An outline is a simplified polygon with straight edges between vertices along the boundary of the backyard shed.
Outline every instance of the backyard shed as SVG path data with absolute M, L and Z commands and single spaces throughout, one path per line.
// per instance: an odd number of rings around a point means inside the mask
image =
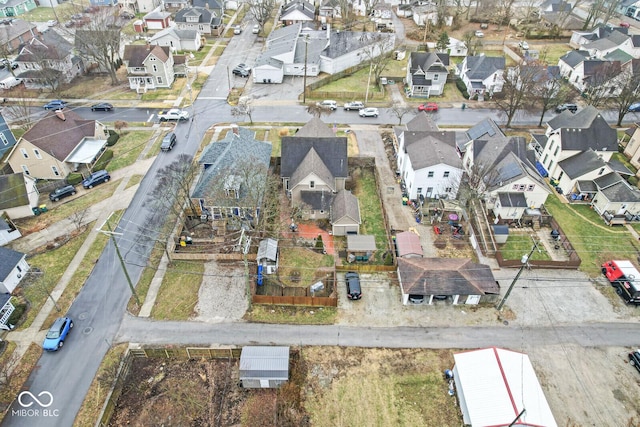
M 277 270 L 278 258 L 278 241 L 272 238 L 268 238 L 261 241 L 258 248 L 257 259 L 258 264 L 264 268 L 266 274 L 273 274 Z
M 289 373 L 289 347 L 279 346 L 244 346 L 242 350 L 240 358 L 239 379 L 242 387 L 247 388 L 278 388 L 284 383 L 288 381 Z
M 453 370 L 456 391 L 463 417 L 464 424 L 474 426 L 501 426 L 516 425 L 553 427 L 557 425 L 529 358 L 526 354 L 494 347 L 454 354 L 455 364 Z
M 496 243 L 500 244 L 504 244 L 507 240 L 509 235 L 509 229 L 508 225 L 501 225 L 495 224 L 491 227 L 493 227 L 494 236 Z
M 404 232 L 398 233 L 395 237 L 396 248 L 398 257 L 407 258 L 420 258 L 423 256 L 423 252 L 419 236 L 415 233 L 410 231 L 406 231 Z
M 375 241 L 375 236 L 371 235 L 347 235 L 347 250 L 350 255 L 354 256 L 356 261 L 367 261 L 373 254 L 377 249 Z

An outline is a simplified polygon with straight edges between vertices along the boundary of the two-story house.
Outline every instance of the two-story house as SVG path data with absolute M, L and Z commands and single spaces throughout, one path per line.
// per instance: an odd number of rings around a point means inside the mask
M 280 11 L 279 21 L 286 25 L 290 25 L 297 23 L 311 22 L 315 20 L 315 6 L 312 4 L 304 0 L 294 0 L 282 5 Z
M 11 19 L 0 22 L 0 44 L 5 51 L 10 52 L 14 52 L 24 45 L 28 43 L 31 39 L 39 37 L 41 33 L 38 30 L 36 25 L 27 21 L 19 19 Z
M 432 53 L 412 52 L 407 67 L 406 81 L 409 95 L 413 97 L 428 97 L 432 95 L 442 95 L 448 74 L 449 60 L 449 55 L 445 53 Z
M 196 30 L 180 30 L 175 27 L 171 27 L 163 30 L 152 36 L 149 42 L 150 44 L 169 47 L 174 51 L 197 51 L 201 49 L 203 45 L 203 39 L 201 34 Z
M 105 150 L 107 141 L 109 135 L 106 126 L 95 120 L 84 119 L 72 110 L 65 109 L 57 112 L 50 111 L 28 131 L 21 137 L 9 155 L 7 161 L 14 171 L 23 173 L 37 179 L 62 180 L 71 172 L 78 172 L 85 173 L 89 171 Z
M 147 44 L 148 45 L 129 45 L 125 46 L 123 61 L 127 68 L 127 72 L 130 88 L 142 93 L 152 89 L 167 87 L 171 87 L 175 79 L 174 66 L 174 59 L 170 47 Z
M 68 83 L 84 72 L 84 65 L 82 59 L 73 53 L 73 46 L 65 39 L 54 31 L 47 31 L 39 38 L 33 38 L 25 45 L 21 49 L 14 61 L 19 65 L 14 72 L 16 76 L 21 79 L 27 89 L 42 89 L 53 90 L 57 88 L 60 83 Z
M 189 7 L 181 10 L 177 12 L 174 19 L 177 29 L 182 30 L 188 30 L 197 31 L 201 34 L 206 35 L 220 35 L 220 32 L 223 27 L 222 13 L 222 9 L 208 9 L 204 7 Z
M 38 2 L 34 0 L 18 0 L 14 1 L 6 1 L 1 4 L 0 9 L 0 17 L 7 18 L 11 18 L 25 14 L 37 8 L 39 5 L 45 7 L 44 2 Z
M 8 125 L 3 115 L 0 110 L 0 158 L 3 157 L 5 153 L 12 149 L 16 143 L 16 139 L 14 135 Z
M 479 56 L 468 56 L 460 63 L 456 69 L 457 73 L 465 85 L 471 99 L 478 95 L 478 99 L 482 99 L 486 96 L 491 96 L 492 94 L 501 92 L 504 84 L 505 57 L 492 57 L 481 55 Z
M 621 91 L 615 77 L 620 75 L 622 69 L 620 61 L 610 61 L 602 59 L 592 59 L 587 51 L 570 51 L 559 59 L 558 65 L 562 76 L 566 78 L 569 83 L 581 92 L 592 90 L 596 90 L 606 96 L 615 96 Z

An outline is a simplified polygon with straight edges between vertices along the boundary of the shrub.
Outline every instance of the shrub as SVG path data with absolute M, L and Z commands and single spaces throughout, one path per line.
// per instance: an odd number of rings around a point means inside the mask
M 462 79 L 458 78 L 456 81 L 456 86 L 461 93 L 465 99 L 469 99 L 469 95 L 466 89 L 466 87 Z
M 107 140 L 107 146 L 110 147 L 116 144 L 116 143 L 119 139 L 119 135 L 116 131 L 112 130 L 109 130 L 109 136 Z
M 102 156 L 94 166 L 93 169 L 95 171 L 105 169 L 108 164 L 113 157 L 113 151 L 108 149 L 107 149 Z
M 638 186 L 639 178 L 635 176 L 630 176 L 628 179 L 629 184 L 632 186 Z
M 22 317 L 26 310 L 27 306 L 26 304 L 16 304 L 14 310 L 10 316 L 7 322 L 8 324 L 13 325 L 17 325 L 20 321 Z
M 82 181 L 83 177 L 80 173 L 71 173 L 67 176 L 66 181 L 67 183 L 71 185 L 76 185 Z

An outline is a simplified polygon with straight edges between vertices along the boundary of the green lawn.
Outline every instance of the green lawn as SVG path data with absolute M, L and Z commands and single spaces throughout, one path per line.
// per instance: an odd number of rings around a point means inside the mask
M 282 284 L 286 286 L 300 286 L 304 287 L 308 286 L 316 281 L 316 269 L 319 267 L 330 267 L 334 265 L 334 261 L 332 256 L 318 253 L 308 248 L 298 247 L 282 248 L 280 250 L 279 262 L 280 264 L 278 275 Z
M 353 172 L 352 177 L 355 184 L 355 188 L 353 194 L 357 196 L 360 206 L 360 212 L 362 223 L 360 229 L 360 234 L 374 235 L 377 248 L 375 259 L 376 263 L 381 263 L 383 254 L 388 250 L 385 225 L 382 213 L 382 207 L 377 192 L 374 171 L 368 168 L 364 169 L 358 168 Z
M 168 267 L 166 271 L 152 311 L 151 317 L 158 320 L 188 320 L 193 313 L 196 304 L 198 300 L 198 294 L 204 272 L 204 262 L 194 261 L 174 261 Z
M 114 171 L 133 164 L 138 158 L 140 154 L 153 134 L 151 129 L 148 131 L 125 131 L 116 144 L 111 149 L 114 153 L 113 159 L 109 163 L 107 167 L 108 171 Z
M 321 87 L 316 91 L 323 92 L 340 92 L 344 93 L 343 99 L 348 101 L 355 100 L 359 100 L 366 93 L 367 82 L 369 82 L 369 92 L 370 96 L 381 93 L 374 80 L 374 76 L 373 75 L 369 81 L 369 67 L 365 67 L 349 76 L 335 81 Z M 356 95 L 358 99 L 352 98 Z M 350 95 L 351 92 L 354 95 Z
M 337 314 L 337 309 L 333 307 L 315 307 L 287 306 L 269 305 L 253 304 L 251 308 L 245 315 L 245 320 L 257 323 L 290 324 L 334 324 Z
M 533 245 L 532 237 L 527 234 L 520 233 L 516 234 L 510 233 L 506 243 L 500 247 L 501 254 L 505 260 L 520 260 L 523 254 L 527 254 L 530 252 Z M 538 245 L 538 250 L 533 252 L 529 260 L 548 260 L 552 259 L 542 244 Z

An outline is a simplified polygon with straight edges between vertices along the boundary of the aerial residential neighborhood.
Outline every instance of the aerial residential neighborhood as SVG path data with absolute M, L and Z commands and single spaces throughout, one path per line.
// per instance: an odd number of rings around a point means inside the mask
M 353 1 L 94 0 L 78 2 L 10 2 L 0 7 L 0 420 L 3 426 L 148 425 L 257 426 L 497 426 L 634 426 L 640 424 L 640 349 L 638 306 L 640 299 L 640 6 L 632 2 L 607 3 L 548 0 L 533 3 Z

